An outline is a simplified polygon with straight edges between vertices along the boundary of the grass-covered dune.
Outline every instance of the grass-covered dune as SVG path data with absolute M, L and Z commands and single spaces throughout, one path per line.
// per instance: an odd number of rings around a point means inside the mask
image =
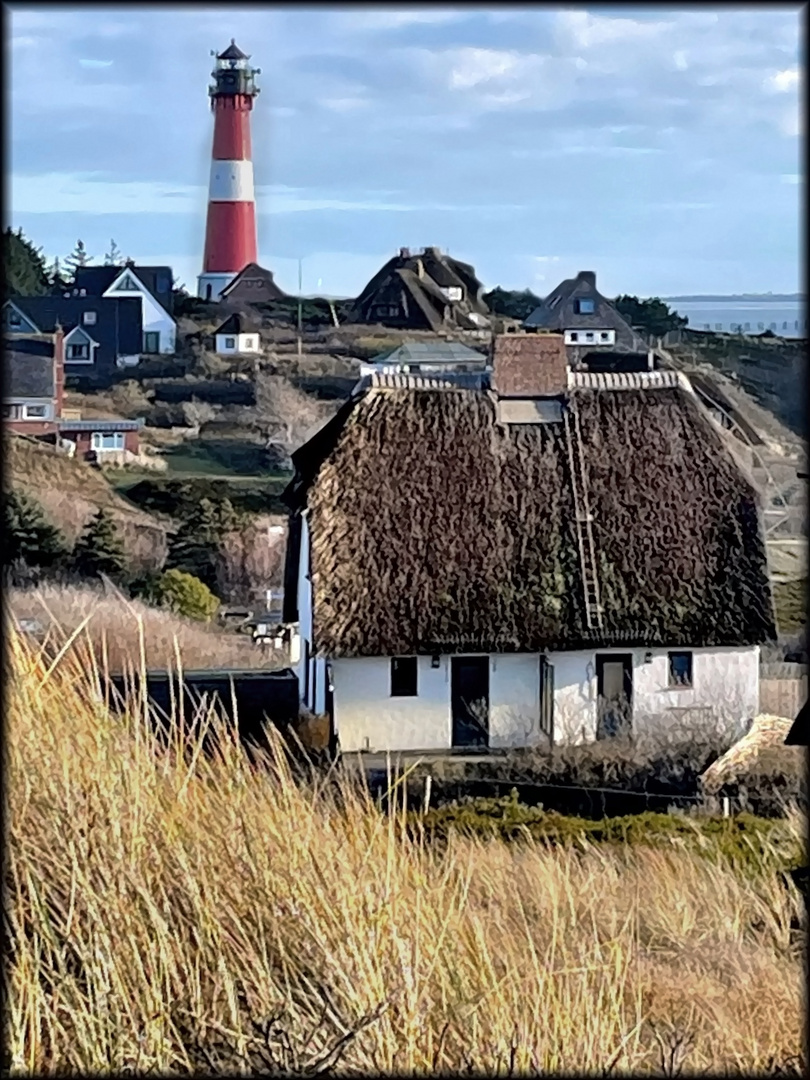
M 218 753 L 210 758 L 182 746 L 159 752 L 134 701 L 125 719 L 111 719 L 94 696 L 94 655 L 78 639 L 59 657 L 41 655 L 11 628 L 7 635 L 7 791 L 5 1065 L 26 1073 L 303 1071 L 515 1073 L 525 1071 L 613 1074 L 801 1072 L 802 986 L 801 896 L 773 872 L 776 857 L 764 832 L 747 860 L 736 859 L 706 832 L 704 845 L 683 842 L 676 828 L 653 845 L 596 838 L 547 844 L 529 833 L 521 844 L 449 828 L 441 844 L 430 843 L 404 812 L 385 814 L 347 785 L 294 782 L 281 751 L 257 769 L 223 728 Z M 802 822 L 792 817 L 778 843 L 800 844 Z

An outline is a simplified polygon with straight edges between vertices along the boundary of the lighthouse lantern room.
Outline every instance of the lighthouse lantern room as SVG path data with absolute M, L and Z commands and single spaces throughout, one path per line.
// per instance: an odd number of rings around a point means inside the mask
M 198 295 L 204 299 L 217 300 L 223 290 L 247 264 L 258 261 L 255 203 L 250 128 L 250 113 L 259 90 L 255 84 L 255 77 L 261 70 L 250 67 L 248 56 L 232 40 L 230 46 L 216 56 L 216 65 L 212 75 L 214 82 L 209 88 L 214 119 L 214 130 L 203 270 L 198 279 Z

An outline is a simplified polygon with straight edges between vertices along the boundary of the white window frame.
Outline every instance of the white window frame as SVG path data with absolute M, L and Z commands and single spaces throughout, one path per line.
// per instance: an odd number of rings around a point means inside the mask
M 91 436 L 91 449 L 96 452 L 122 452 L 125 448 L 125 432 L 93 432 Z M 114 445 L 108 446 L 103 445 L 105 440 L 114 440 Z
M 87 341 L 79 343 L 68 343 L 66 349 L 65 361 L 69 363 L 93 363 L 91 343 Z M 79 349 L 84 350 L 81 354 L 75 355 L 73 351 Z
M 235 337 L 226 336 L 224 342 L 224 347 L 227 349 L 232 349 L 236 348 L 236 341 Z
M 94 311 L 85 311 L 82 316 L 82 324 L 89 326 L 96 325 L 97 321 L 97 313 Z
M 29 405 L 27 404 L 23 406 L 23 419 L 38 420 L 46 420 L 50 418 L 50 407 L 44 404 L 36 405 Z

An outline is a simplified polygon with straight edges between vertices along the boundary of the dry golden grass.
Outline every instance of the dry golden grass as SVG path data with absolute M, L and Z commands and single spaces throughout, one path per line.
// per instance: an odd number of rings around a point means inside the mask
M 178 652 L 185 670 L 209 668 L 275 668 L 285 666 L 286 658 L 279 653 L 257 647 L 250 636 L 222 630 L 215 625 L 206 625 L 126 598 L 112 590 L 106 592 L 101 587 L 81 586 L 42 585 L 34 589 L 11 589 L 6 596 L 6 607 L 16 621 L 32 619 L 40 623 L 48 635 L 48 650 L 59 649 L 69 636 L 80 630 L 82 641 L 90 646 L 97 655 L 104 656 L 109 672 L 123 672 L 144 650 L 147 669 L 164 669 L 175 665 Z
M 789 924 L 799 916 L 799 897 L 768 876 L 745 880 L 684 850 L 556 851 L 456 840 L 442 856 L 406 836 L 402 818 L 385 816 L 345 786 L 339 799 L 323 785 L 296 786 L 279 749 L 261 770 L 251 766 L 224 727 L 218 757 L 207 760 L 189 745 L 161 755 L 133 701 L 125 720 L 111 720 L 94 696 L 94 657 L 77 642 L 54 664 L 13 630 L 9 635 L 7 913 L 11 943 L 7 969 L 6 1064 L 20 1073 L 317 1071 L 331 1064 L 352 1072 L 525 1071 L 674 1074 L 679 1070 L 737 1073 L 800 1068 L 802 964 Z

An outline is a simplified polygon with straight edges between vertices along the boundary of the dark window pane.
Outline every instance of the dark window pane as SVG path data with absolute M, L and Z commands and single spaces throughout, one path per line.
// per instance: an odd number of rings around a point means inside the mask
M 692 687 L 692 653 L 688 652 L 671 652 L 669 655 L 669 686 L 681 686 Z
M 400 657 L 391 659 L 391 696 L 417 696 L 417 657 Z

